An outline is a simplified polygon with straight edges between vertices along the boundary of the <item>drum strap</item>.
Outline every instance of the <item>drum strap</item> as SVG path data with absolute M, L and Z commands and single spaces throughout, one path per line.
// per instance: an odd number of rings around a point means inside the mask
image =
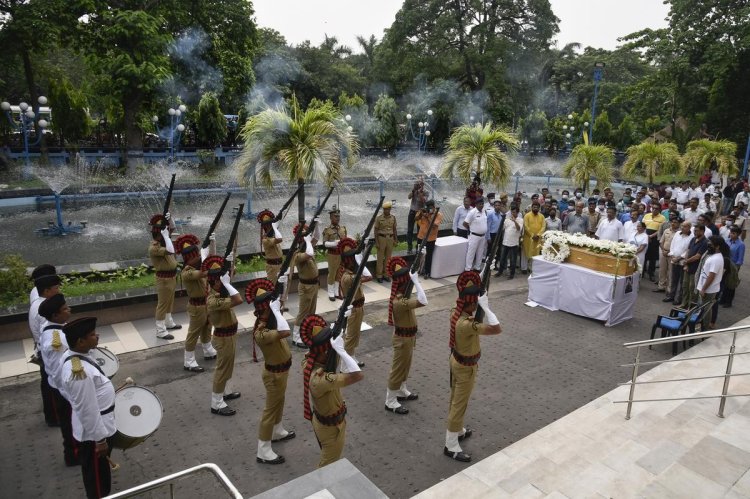
M 63 326 L 59 324 L 49 324 L 43 328 L 44 331 L 56 329 L 61 330 Z
M 87 357 L 80 355 L 71 355 L 66 358 L 64 362 L 66 362 L 71 359 L 71 358 L 76 357 L 88 363 L 96 368 L 102 375 L 106 377 L 105 373 L 103 371 L 98 364 L 97 364 Z
M 105 415 L 110 413 L 114 411 L 115 407 L 115 404 L 113 404 L 113 405 L 106 409 L 100 412 L 100 415 Z

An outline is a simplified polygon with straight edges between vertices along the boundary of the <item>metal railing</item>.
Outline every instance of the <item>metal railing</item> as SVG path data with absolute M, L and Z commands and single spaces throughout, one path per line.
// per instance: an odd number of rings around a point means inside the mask
M 729 383 L 732 376 L 748 376 L 750 372 L 740 373 L 732 373 L 733 362 L 735 356 L 749 354 L 750 351 L 735 352 L 737 333 L 750 331 L 750 325 L 743 325 L 703 332 L 673 336 L 664 338 L 625 343 L 626 348 L 636 348 L 635 359 L 633 363 L 620 365 L 620 367 L 632 367 L 632 374 L 630 382 L 620 383 L 620 386 L 630 386 L 629 396 L 627 400 L 614 401 L 614 403 L 627 403 L 626 420 L 630 419 L 633 402 L 651 402 L 704 399 L 711 399 L 720 398 L 718 416 L 723 418 L 726 401 L 728 397 L 737 397 L 750 396 L 750 393 L 744 394 L 728 394 Z M 641 348 L 655 345 L 666 344 L 682 341 L 689 341 L 716 336 L 723 334 L 732 334 L 732 340 L 728 353 L 722 354 L 660 360 L 644 362 L 640 361 Z M 640 366 L 655 365 L 671 362 L 681 362 L 720 357 L 727 357 L 727 362 L 724 374 L 719 375 L 648 381 L 637 381 Z M 636 385 L 723 378 L 724 382 L 721 394 L 704 396 L 645 399 L 634 399 Z
M 157 489 L 162 487 L 169 486 L 169 497 L 174 499 L 175 487 L 176 482 L 189 476 L 205 472 L 212 474 L 222 486 L 229 496 L 235 499 L 242 499 L 244 498 L 220 468 L 216 464 L 210 463 L 206 463 L 183 470 L 117 493 L 107 496 L 103 499 L 114 499 L 134 497 L 149 491 Z

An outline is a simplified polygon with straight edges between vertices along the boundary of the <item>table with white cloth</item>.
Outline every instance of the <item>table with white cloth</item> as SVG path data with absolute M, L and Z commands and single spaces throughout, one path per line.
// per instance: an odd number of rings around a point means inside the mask
M 606 326 L 612 326 L 632 318 L 638 291 L 640 274 L 636 272 L 629 276 L 617 276 L 592 270 L 574 264 L 549 262 L 539 255 L 533 258 L 532 273 L 528 280 L 529 288 L 528 299 L 550 310 L 560 310 L 582 316 L 604 321 Z
M 433 254 L 430 274 L 432 278 L 440 278 L 448 276 L 458 275 L 464 271 L 468 242 L 466 238 L 455 236 L 437 237 Z

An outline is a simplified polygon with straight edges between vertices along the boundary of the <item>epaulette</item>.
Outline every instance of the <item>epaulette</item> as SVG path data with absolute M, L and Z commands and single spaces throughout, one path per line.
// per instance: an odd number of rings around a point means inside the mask
M 77 357 L 72 357 L 71 361 L 72 371 L 72 375 L 73 379 L 81 380 L 86 378 L 86 374 L 83 366 L 79 357 L 75 356 Z
M 52 340 L 51 345 L 56 351 L 59 350 L 62 345 L 60 334 L 59 330 L 54 330 L 52 334 Z

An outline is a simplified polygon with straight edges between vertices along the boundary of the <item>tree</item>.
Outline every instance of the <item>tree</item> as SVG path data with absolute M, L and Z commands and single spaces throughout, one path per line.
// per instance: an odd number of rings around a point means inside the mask
M 374 107 L 375 129 L 375 137 L 377 146 L 391 150 L 395 148 L 399 143 L 398 114 L 399 110 L 395 100 L 387 95 L 381 93 Z
M 266 110 L 250 118 L 242 131 L 245 147 L 236 162 L 240 179 L 243 183 L 249 178 L 258 179 L 266 186 L 272 186 L 272 172 L 277 171 L 301 188 L 298 197 L 298 215 L 300 223 L 304 223 L 305 213 L 304 185 L 306 181 L 313 181 L 320 178 L 329 186 L 341 180 L 343 169 L 350 167 L 356 162 L 359 146 L 355 136 L 348 131 L 340 113 L 331 107 L 309 108 L 303 112 L 297 100 L 293 95 L 289 111 L 284 109 Z
M 66 141 L 78 141 L 88 136 L 91 130 L 91 122 L 87 111 L 88 105 L 86 99 L 82 93 L 71 85 L 71 83 L 64 77 L 58 80 L 50 80 L 50 101 L 53 105 L 54 113 L 52 123 L 52 129 L 59 137 L 61 147 L 65 145 Z
M 198 140 L 203 144 L 213 149 L 224 140 L 227 134 L 227 129 L 226 120 L 220 108 L 219 101 L 215 94 L 209 92 L 203 95 L 199 103 L 196 123 Z
M 638 141 L 637 133 L 632 119 L 630 115 L 626 115 L 621 122 L 613 136 L 613 144 L 618 150 L 623 151 Z
M 605 144 L 610 144 L 612 136 L 612 126 L 607 111 L 603 111 L 600 115 L 596 117 L 593 129 L 593 139 L 594 143 Z
M 737 153 L 737 145 L 729 140 L 714 141 L 703 139 L 688 142 L 686 152 L 683 157 L 684 167 L 687 171 L 701 173 L 715 168 L 719 175 L 734 176 L 739 172 L 736 155 Z
M 534 110 L 527 118 L 520 120 L 519 127 L 521 131 L 521 138 L 527 140 L 530 148 L 534 150 L 538 148 L 542 148 L 545 144 L 545 133 L 548 123 L 545 113 L 540 110 Z
M 563 175 L 571 179 L 576 185 L 580 185 L 584 190 L 584 194 L 588 190 L 592 176 L 597 179 L 597 187 L 604 187 L 610 185 L 614 177 L 613 164 L 614 166 L 614 153 L 610 147 L 603 145 L 593 145 L 579 144 L 573 150 L 568 160 L 563 167 Z
M 512 151 L 516 151 L 518 147 L 518 140 L 506 129 L 493 127 L 492 123 L 488 122 L 484 127 L 479 122 L 475 125 L 462 125 L 454 130 L 448 142 L 448 151 L 441 175 L 445 178 L 452 179 L 457 177 L 468 184 L 475 174 L 486 182 L 490 182 L 500 187 L 506 184 L 511 173 L 510 160 L 502 148 Z
M 658 143 L 650 141 L 645 141 L 643 143 L 629 147 L 627 151 L 627 158 L 623 166 L 623 173 L 627 176 L 641 175 L 648 178 L 649 184 L 653 184 L 655 176 L 665 174 L 678 173 L 683 171 L 683 164 L 682 159 L 675 144 L 666 142 L 664 143 Z

